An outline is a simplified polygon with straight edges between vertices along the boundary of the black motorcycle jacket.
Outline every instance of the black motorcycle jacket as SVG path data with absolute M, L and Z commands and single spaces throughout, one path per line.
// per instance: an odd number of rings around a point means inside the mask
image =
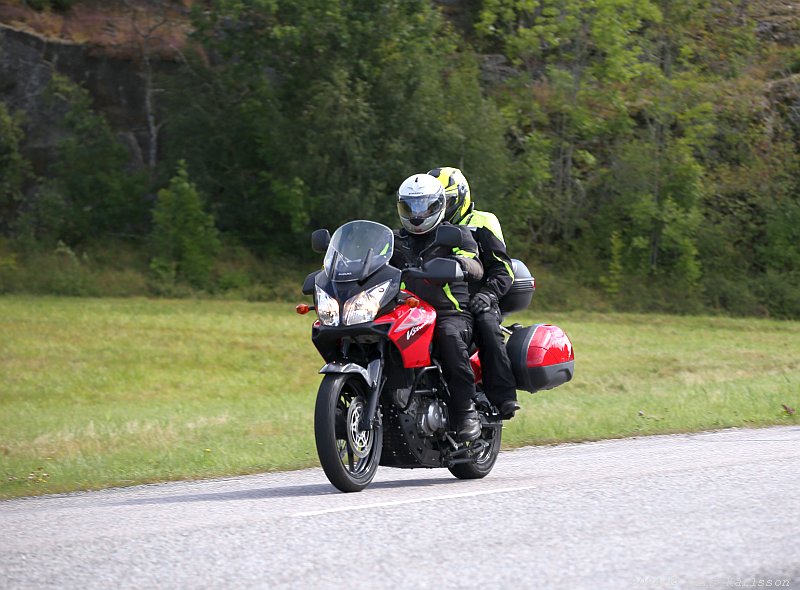
M 508 292 L 512 285 L 514 278 L 511 260 L 507 253 L 500 224 L 496 216 L 489 212 L 472 210 L 459 222 L 459 226 L 467 226 L 473 235 L 479 247 L 479 255 L 484 271 L 482 281 L 469 284 L 470 294 L 475 294 L 478 290 L 494 294 L 498 301 Z
M 400 269 L 412 266 L 416 267 L 433 258 L 440 257 L 453 257 L 458 260 L 464 272 L 465 280 L 452 282 L 442 285 L 432 283 L 424 279 L 406 278 L 402 288 L 407 289 L 431 305 L 443 316 L 467 312 L 470 296 L 468 282 L 480 281 L 483 275 L 483 268 L 478 255 L 478 245 L 469 229 L 460 227 L 463 238 L 462 247 L 451 250 L 443 246 L 436 246 L 424 253 L 421 260 L 419 255 L 434 241 L 435 231 L 420 235 L 409 234 L 405 229 L 394 230 L 395 242 L 391 264 Z

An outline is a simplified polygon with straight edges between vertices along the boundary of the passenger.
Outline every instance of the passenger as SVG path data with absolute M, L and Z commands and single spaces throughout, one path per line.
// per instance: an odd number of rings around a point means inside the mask
M 472 202 L 469 184 L 460 169 L 451 167 L 441 167 L 430 170 L 428 174 L 438 179 L 445 190 L 446 204 L 444 220 L 453 224 L 469 227 L 479 247 L 479 255 L 484 271 L 482 281 L 469 284 L 470 295 L 469 309 L 474 319 L 475 341 L 479 349 L 484 390 L 490 402 L 497 407 L 503 419 L 511 419 L 520 407 L 517 401 L 516 385 L 500 325 L 502 317 L 498 302 L 509 290 L 513 283 L 513 269 L 506 248 L 500 224 L 496 216 L 489 212 L 476 210 Z

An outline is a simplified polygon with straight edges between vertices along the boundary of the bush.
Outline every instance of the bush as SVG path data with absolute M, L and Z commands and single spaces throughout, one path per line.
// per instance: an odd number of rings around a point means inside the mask
M 60 238 L 69 206 L 55 182 L 50 180 L 44 180 L 27 197 L 24 207 L 15 223 L 15 232 L 17 236 L 17 242 L 22 250 L 26 252 L 52 250 Z
M 530 263 L 529 267 L 536 281 L 536 289 L 529 310 L 552 311 L 568 311 L 575 310 L 610 311 L 610 306 L 603 292 L 599 289 L 594 289 L 583 283 L 579 272 L 569 271 L 549 265 Z
M 145 275 L 133 265 L 125 268 L 113 268 L 99 264 L 86 251 L 76 252 L 60 241 L 54 249 L 17 253 L 0 243 L 0 293 L 24 293 L 42 295 L 85 296 L 126 296 L 147 295 L 149 291 Z
M 768 270 L 758 283 L 758 288 L 762 293 L 762 299 L 767 302 L 770 316 L 783 319 L 793 319 L 800 318 L 800 272 L 788 273 L 782 273 L 772 270 Z
M 51 79 L 48 90 L 53 108 L 65 111 L 61 122 L 67 134 L 59 143 L 58 159 L 51 170 L 55 190 L 60 193 L 66 205 L 58 232 L 58 238 L 71 245 L 102 235 L 143 235 L 146 230 L 149 206 L 144 197 L 146 190 L 146 180 L 143 173 L 127 171 L 130 155 L 117 138 L 106 119 L 92 108 L 92 101 L 87 91 L 63 76 L 56 74 Z
M 185 281 L 196 287 L 204 288 L 210 286 L 211 272 L 217 254 L 220 248 L 218 233 L 214 225 L 213 216 L 204 211 L 201 197 L 189 178 L 185 162 L 180 161 L 176 175 L 171 179 L 169 186 L 158 193 L 158 198 L 153 214 L 153 230 L 150 238 L 153 254 L 151 267 L 158 281 L 168 285 L 172 284 L 176 279 Z

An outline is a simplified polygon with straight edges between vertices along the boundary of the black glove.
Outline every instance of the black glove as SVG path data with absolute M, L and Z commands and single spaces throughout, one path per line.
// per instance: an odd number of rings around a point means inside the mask
M 469 303 L 469 311 L 475 316 L 488 312 L 492 309 L 492 304 L 495 299 L 493 295 L 482 292 L 477 292 L 471 299 Z

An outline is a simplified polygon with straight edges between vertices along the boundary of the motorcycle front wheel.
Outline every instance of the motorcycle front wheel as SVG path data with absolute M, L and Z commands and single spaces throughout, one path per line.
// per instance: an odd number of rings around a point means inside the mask
M 329 481 L 342 492 L 355 492 L 363 490 L 374 478 L 380 459 L 382 447 L 382 426 L 376 426 L 371 430 L 360 430 L 359 425 L 363 414 L 366 410 L 368 394 L 366 384 L 357 376 L 346 374 L 326 374 L 318 390 L 315 411 L 315 439 L 318 456 L 322 467 Z

